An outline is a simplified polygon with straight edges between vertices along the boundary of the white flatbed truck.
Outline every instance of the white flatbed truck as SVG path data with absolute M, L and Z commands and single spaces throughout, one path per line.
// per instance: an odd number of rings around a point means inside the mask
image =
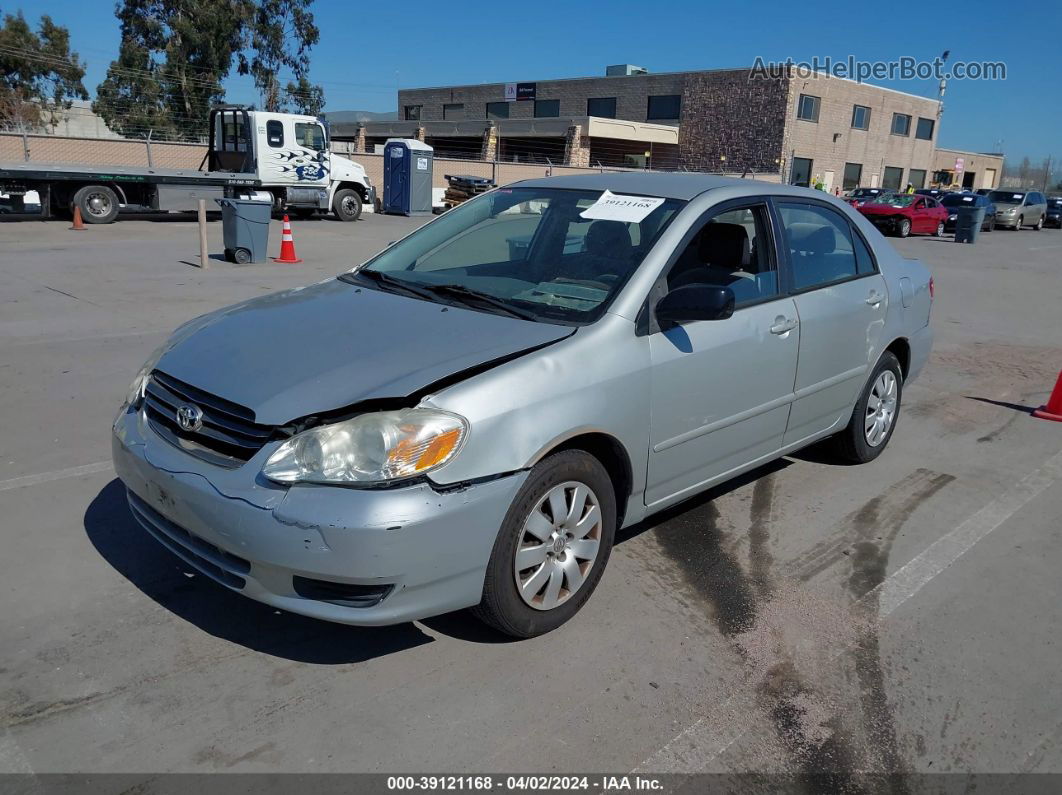
M 42 215 L 69 214 L 77 206 L 85 223 L 110 223 L 117 219 L 120 211 L 188 211 L 197 209 L 199 199 L 206 199 L 214 210 L 213 198 L 269 195 L 276 210 L 304 217 L 329 210 L 342 221 L 357 220 L 365 203 L 375 204 L 375 190 L 360 164 L 331 152 L 326 126 L 314 116 L 257 111 L 225 106 L 210 111 L 210 143 L 199 169 L 169 169 L 115 165 L 100 166 L 72 163 L 0 162 L 0 193 L 6 193 L 14 205 L 27 193 L 38 192 Z

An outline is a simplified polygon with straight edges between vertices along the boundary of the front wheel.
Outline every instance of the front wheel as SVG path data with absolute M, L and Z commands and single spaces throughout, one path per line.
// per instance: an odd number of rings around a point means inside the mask
M 936 229 L 936 233 L 935 233 L 937 237 L 943 237 L 945 234 L 945 226 L 944 222 L 939 222 Z
M 911 221 L 905 218 L 900 220 L 897 230 L 898 237 L 905 238 L 909 236 L 911 229 Z
M 1021 230 L 1024 224 L 1024 219 L 1020 216 L 1014 227 L 1014 231 L 1018 231 Z
M 890 352 L 885 352 L 874 369 L 852 413 L 848 426 L 836 437 L 838 452 L 846 460 L 856 463 L 866 463 L 878 457 L 887 445 L 895 429 L 901 405 L 903 375 L 898 359 Z
M 362 199 L 354 189 L 342 189 L 337 191 L 333 199 L 333 211 L 337 218 L 342 221 L 355 221 L 360 217 L 362 210 Z
M 1042 230 L 1044 223 L 1043 215 L 1042 215 L 1034 226 L 1034 230 L 1038 231 Z
M 518 492 L 503 521 L 488 564 L 481 603 L 473 610 L 476 616 L 500 632 L 524 639 L 549 632 L 569 620 L 587 601 L 600 580 L 611 551 L 616 525 L 616 496 L 606 469 L 595 457 L 581 450 L 567 450 L 550 456 L 534 467 Z

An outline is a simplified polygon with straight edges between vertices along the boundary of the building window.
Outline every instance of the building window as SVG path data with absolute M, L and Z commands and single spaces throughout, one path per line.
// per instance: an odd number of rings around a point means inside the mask
M 464 112 L 464 105 L 460 103 L 443 104 L 443 120 L 450 120 L 463 119 L 465 115 Z
M 797 118 L 814 122 L 818 122 L 819 116 L 819 110 L 821 101 L 819 97 L 811 95 L 801 94 L 799 97 L 797 111 Z
M 421 119 L 422 105 L 408 105 L 404 107 L 404 116 L 405 120 L 415 120 L 419 121 Z
M 681 102 L 681 95 L 657 95 L 648 97 L 647 113 L 646 117 L 648 121 L 655 120 L 676 120 L 680 118 Z
M 903 168 L 897 167 L 885 167 L 882 184 L 882 188 L 899 191 L 901 188 L 903 173 Z
M 905 136 L 910 135 L 911 116 L 904 114 L 894 113 L 892 121 L 891 134 Z
M 559 117 L 560 113 L 559 100 L 536 100 L 534 104 L 534 117 Z
M 805 187 L 810 187 L 811 171 L 814 160 L 806 158 L 794 157 L 790 177 L 790 183 L 794 185 Z
M 843 175 L 842 190 L 849 190 L 860 186 L 862 173 L 862 164 L 856 163 L 845 163 Z
M 916 138 L 924 140 L 932 140 L 935 124 L 934 120 L 920 117 L 917 122 L 915 136 Z
M 509 118 L 509 102 L 501 101 L 503 102 L 490 102 L 486 103 L 486 114 L 487 118 L 502 119 Z
M 587 101 L 587 116 L 592 116 L 604 118 L 616 118 L 616 97 L 605 97 L 603 98 L 589 98 Z
M 871 108 L 866 106 L 854 105 L 852 115 L 851 126 L 853 129 L 868 130 L 871 116 Z
M 282 121 L 277 120 L 268 120 L 266 126 L 268 146 L 276 148 L 284 146 L 284 134 Z
M 910 169 L 908 173 L 908 182 L 916 189 L 921 189 L 925 187 L 926 170 L 920 169 Z

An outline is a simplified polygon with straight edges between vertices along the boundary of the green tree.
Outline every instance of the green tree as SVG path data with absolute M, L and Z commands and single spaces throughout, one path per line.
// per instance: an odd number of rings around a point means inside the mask
M 77 54 L 69 52 L 69 30 L 55 24 L 49 16 L 42 15 L 37 32 L 33 31 L 21 12 L 5 15 L 0 33 L 0 125 L 34 128 L 57 121 L 63 109 L 70 109 L 73 98 L 88 99 L 88 94 L 82 82 L 85 70 Z
M 323 89 L 309 82 L 309 51 L 319 40 L 319 32 L 310 9 L 313 0 L 259 0 L 252 2 L 247 27 L 249 53 L 240 53 L 238 70 L 239 74 L 252 76 L 262 98 L 263 110 L 274 112 L 291 110 L 316 115 L 324 105 Z M 288 70 L 295 78 L 281 88 L 281 73 Z
M 113 129 L 125 135 L 143 137 L 152 131 L 187 139 L 205 136 L 207 115 L 210 107 L 224 100 L 223 80 L 229 75 L 234 54 L 242 47 L 246 1 L 218 2 L 211 0 L 119 0 L 116 13 L 121 25 L 121 42 L 119 58 L 111 63 L 104 80 L 97 89 L 97 100 L 93 107 Z

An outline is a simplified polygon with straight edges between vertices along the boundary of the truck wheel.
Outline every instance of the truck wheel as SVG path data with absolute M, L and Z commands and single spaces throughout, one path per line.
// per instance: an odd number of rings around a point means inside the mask
M 342 221 L 356 221 L 360 217 L 362 210 L 362 199 L 354 189 L 343 189 L 336 192 L 333 201 L 333 210 L 337 218 Z
M 79 208 L 83 221 L 88 224 L 104 224 L 113 222 L 117 217 L 119 209 L 119 200 L 114 191 L 108 187 L 100 185 L 91 185 L 80 188 L 74 195 L 71 206 L 71 213 L 75 206 Z

